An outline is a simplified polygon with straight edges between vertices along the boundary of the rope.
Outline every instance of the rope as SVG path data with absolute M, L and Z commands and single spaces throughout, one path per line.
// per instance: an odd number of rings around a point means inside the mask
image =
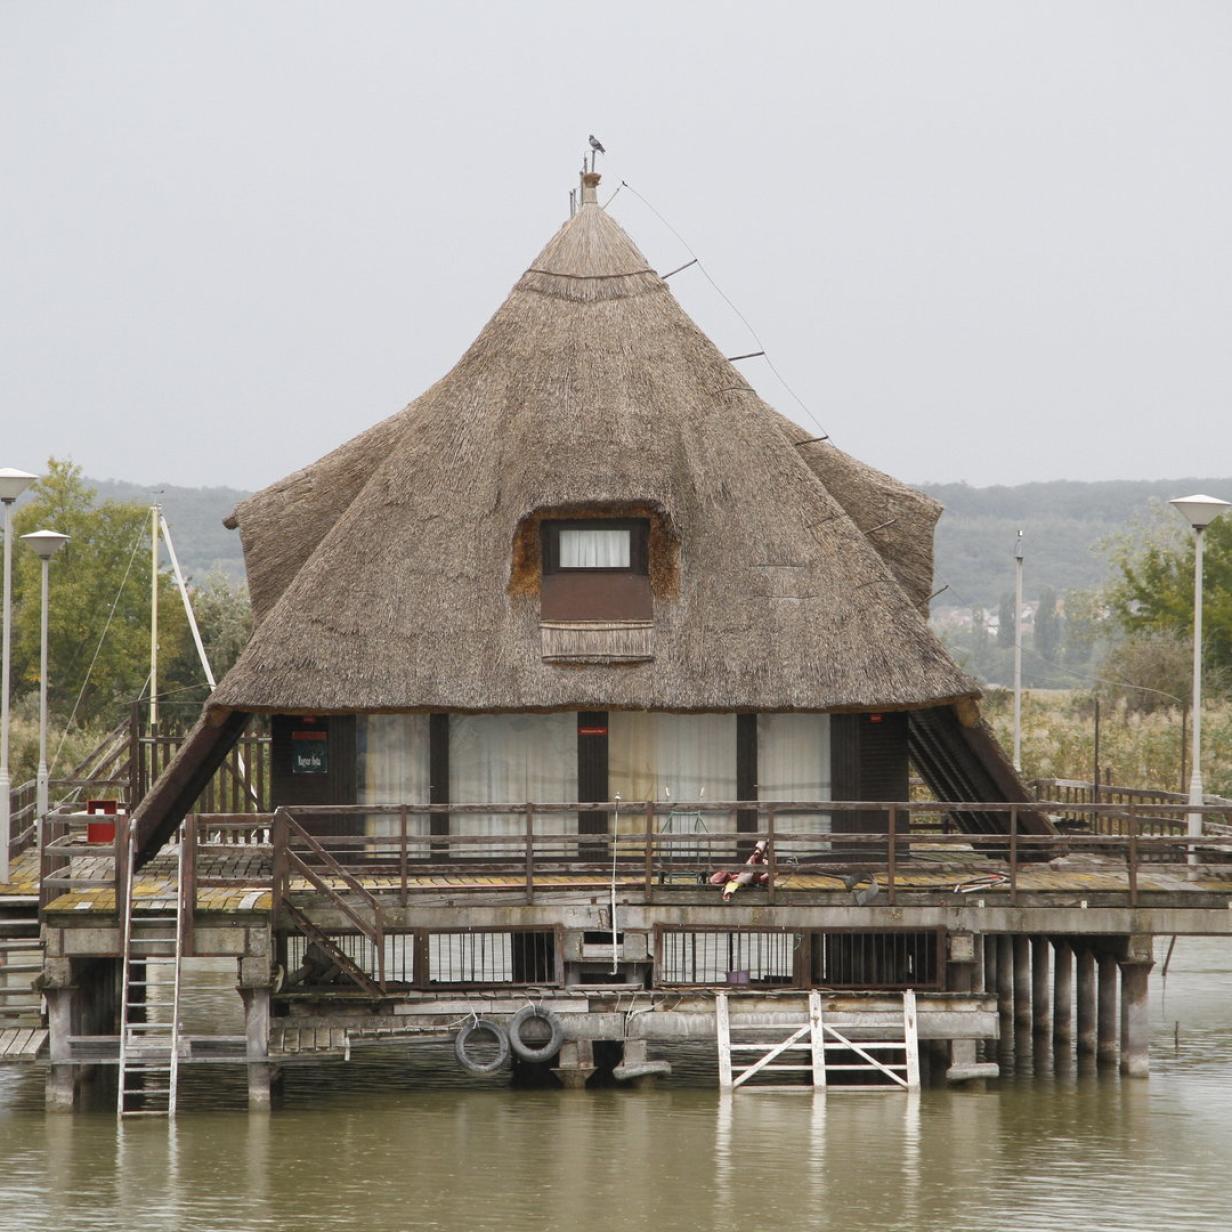
M 94 667 L 115 614 L 119 599 L 127 582 L 132 566 L 145 535 L 144 524 L 137 536 L 122 580 L 114 598 L 103 630 L 96 647 L 68 720 L 60 737 L 51 765 L 49 773 L 54 772 L 68 735 L 71 729 Z
M 771 370 L 786 390 L 822 434 L 821 440 L 830 439 L 816 416 L 788 382 L 771 358 L 762 340 L 747 318 L 718 284 L 700 258 L 677 229 L 633 186 L 622 180 L 620 186 L 609 200 L 608 205 L 621 190 L 626 188 L 644 204 L 677 239 L 689 253 L 692 259 L 712 287 L 742 322 L 756 343 Z

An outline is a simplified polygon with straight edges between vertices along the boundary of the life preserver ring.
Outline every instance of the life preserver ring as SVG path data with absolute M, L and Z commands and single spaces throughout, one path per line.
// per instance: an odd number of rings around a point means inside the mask
M 474 1019 L 460 1030 L 455 1038 L 454 1045 L 455 1056 L 462 1067 L 473 1073 L 480 1074 L 494 1073 L 505 1065 L 510 1055 L 510 1042 L 509 1037 L 501 1026 L 488 1020 Z M 497 1041 L 497 1055 L 492 1061 L 481 1062 L 472 1057 L 467 1050 L 467 1042 L 475 1033 L 488 1033 Z
M 564 1041 L 564 1029 L 558 1016 L 541 1006 L 531 1004 L 517 1011 L 509 1023 L 508 1029 L 510 1045 L 520 1059 L 530 1062 L 540 1062 L 547 1061 L 558 1053 Z M 547 1042 L 537 1047 L 530 1046 L 522 1039 L 521 1030 L 524 1024 L 534 1018 L 547 1024 L 550 1030 L 550 1036 Z

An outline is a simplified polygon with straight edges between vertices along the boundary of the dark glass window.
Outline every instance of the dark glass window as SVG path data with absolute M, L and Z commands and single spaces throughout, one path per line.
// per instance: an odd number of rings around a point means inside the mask
M 648 571 L 648 548 L 649 526 L 646 519 L 582 519 L 543 522 L 542 527 L 543 570 L 545 575 L 564 573 L 624 573 L 646 575 Z

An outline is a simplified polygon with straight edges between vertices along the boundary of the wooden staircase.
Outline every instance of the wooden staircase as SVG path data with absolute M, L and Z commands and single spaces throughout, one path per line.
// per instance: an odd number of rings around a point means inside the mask
M 807 1006 L 799 1005 L 797 1019 L 770 1025 L 755 1021 L 743 1022 L 733 1013 L 728 994 L 719 991 L 715 998 L 716 1027 L 721 1089 L 730 1090 L 801 1089 L 800 1077 L 806 1075 L 813 1089 L 854 1091 L 917 1090 L 919 1086 L 918 1033 L 914 990 L 902 993 L 902 1030 L 889 1039 L 882 1030 L 875 1039 L 866 1024 L 861 1024 L 858 1015 L 836 1013 L 827 1020 L 820 991 L 807 993 Z M 788 1086 L 751 1083 L 752 1078 L 789 1073 L 798 1080 Z M 839 1074 L 846 1076 L 837 1083 L 830 1080 Z

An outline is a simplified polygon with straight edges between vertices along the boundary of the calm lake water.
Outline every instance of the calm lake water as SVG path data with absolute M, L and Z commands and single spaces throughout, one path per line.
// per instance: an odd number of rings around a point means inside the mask
M 706 1050 L 686 1055 L 670 1083 L 654 1091 L 519 1092 L 488 1080 L 464 1080 L 437 1044 L 365 1054 L 358 1062 L 291 1071 L 282 1104 L 270 1115 L 249 1115 L 240 1075 L 203 1066 L 187 1072 L 177 1123 L 143 1119 L 118 1126 L 110 1102 L 74 1116 L 43 1114 L 41 1068 L 0 1069 L 0 1228 L 39 1232 L 270 1229 L 608 1230 L 741 1229 L 946 1230 L 1143 1230 L 1232 1228 L 1232 943 L 1182 938 L 1164 984 L 1161 945 L 1152 981 L 1153 1073 L 1149 1082 L 1129 1082 L 1043 1057 L 1023 1059 L 1017 1073 L 983 1095 L 930 1089 L 917 1096 L 747 1093 L 720 1098 Z M 191 1015 L 197 1019 L 237 1002 L 226 970 L 215 970 L 194 989 Z

